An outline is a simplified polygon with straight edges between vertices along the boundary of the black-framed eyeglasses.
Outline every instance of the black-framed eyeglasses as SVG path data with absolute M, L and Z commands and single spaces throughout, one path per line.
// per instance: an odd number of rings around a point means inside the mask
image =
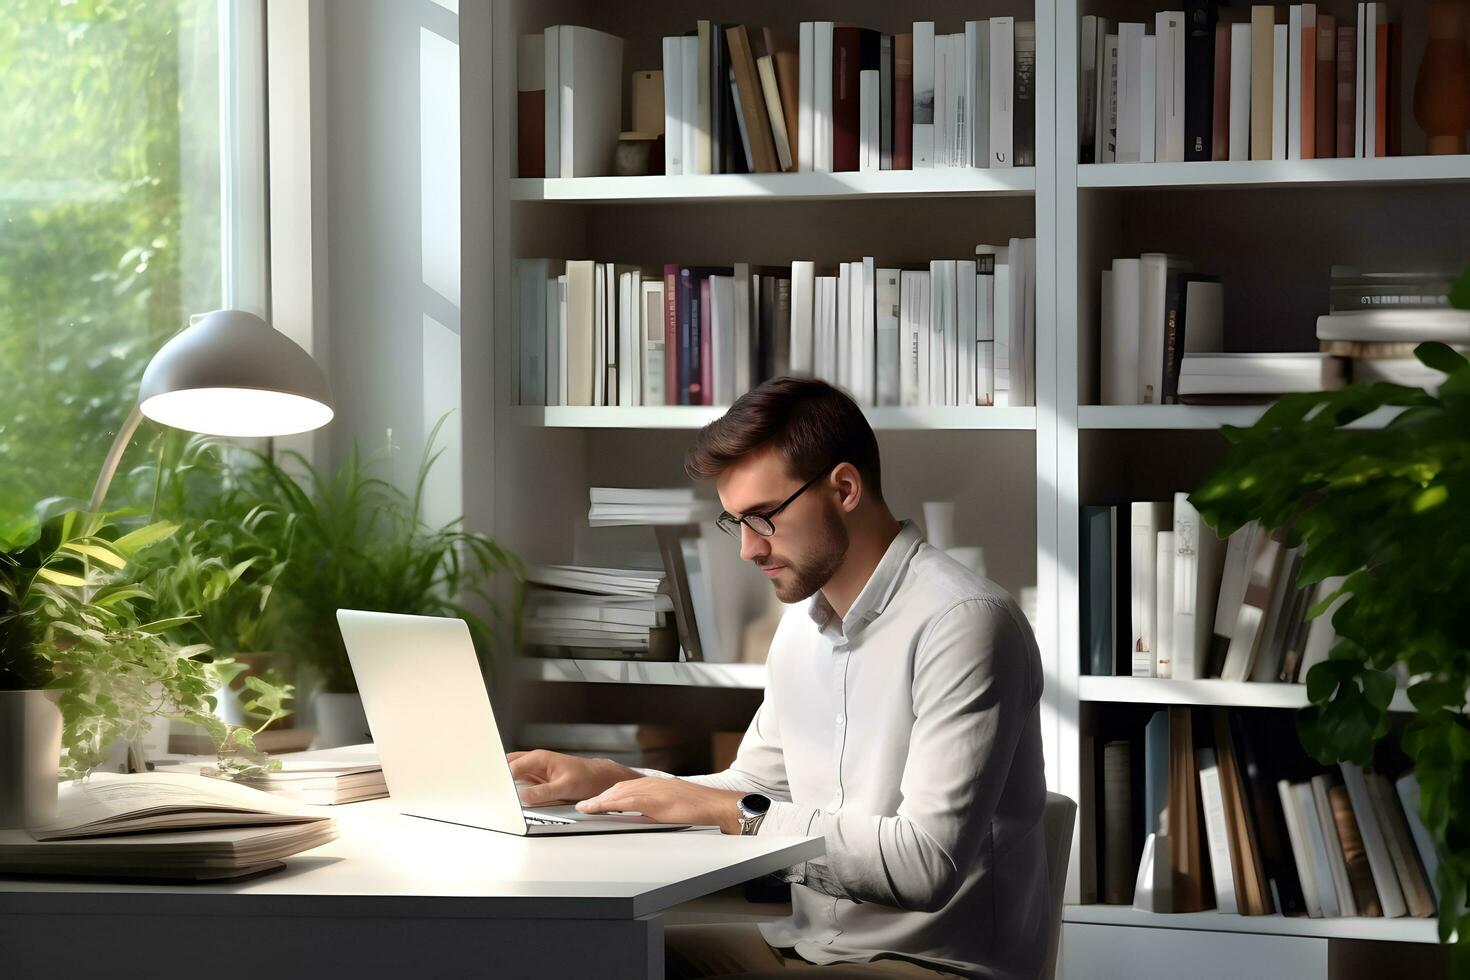
M 775 534 L 773 519 L 809 488 L 831 472 L 839 464 L 833 463 L 804 484 L 775 508 L 767 512 L 759 514 L 754 513 L 736 517 L 723 510 L 717 520 L 718 526 L 729 535 L 736 536 L 740 534 L 739 528 L 742 524 L 760 536 L 769 537 Z

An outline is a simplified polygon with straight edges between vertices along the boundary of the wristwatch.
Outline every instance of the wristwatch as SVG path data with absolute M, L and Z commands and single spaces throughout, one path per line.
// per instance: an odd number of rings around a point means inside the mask
M 737 803 L 740 813 L 740 819 L 739 823 L 741 835 L 755 835 L 768 812 L 772 801 L 766 796 L 759 794 L 748 794 L 741 798 Z

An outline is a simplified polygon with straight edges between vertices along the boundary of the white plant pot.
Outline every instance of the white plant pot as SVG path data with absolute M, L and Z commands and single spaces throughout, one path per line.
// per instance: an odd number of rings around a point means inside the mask
M 360 695 L 356 693 L 339 693 L 319 692 L 313 696 L 313 705 L 317 734 L 313 744 L 313 748 L 328 748 L 366 743 L 372 741 Z
M 0 691 L 0 830 L 39 825 L 56 819 L 58 772 L 61 753 L 62 717 L 52 692 L 38 690 Z

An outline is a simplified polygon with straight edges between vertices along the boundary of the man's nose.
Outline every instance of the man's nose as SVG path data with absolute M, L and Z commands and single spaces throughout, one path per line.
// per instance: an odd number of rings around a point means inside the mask
M 742 560 L 752 561 L 758 557 L 769 554 L 770 547 L 767 539 L 757 534 L 747 526 L 742 523 L 741 528 L 741 547 L 740 556 Z

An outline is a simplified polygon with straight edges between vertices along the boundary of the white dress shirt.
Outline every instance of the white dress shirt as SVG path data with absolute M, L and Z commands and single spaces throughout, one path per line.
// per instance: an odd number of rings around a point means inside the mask
M 764 794 L 773 800 L 760 834 L 820 834 L 826 838 L 825 857 L 791 868 L 793 916 L 761 927 L 767 942 L 818 964 L 897 957 L 976 977 L 1033 978 L 1039 973 L 1049 926 L 1049 885 L 1041 822 L 1046 795 L 1038 703 L 1044 686 L 1039 652 L 1029 625 L 1011 595 L 924 542 L 913 524 L 906 521 L 845 617 L 839 618 L 820 592 L 785 612 L 770 648 L 766 694 L 728 771 L 689 778 L 708 786 Z

